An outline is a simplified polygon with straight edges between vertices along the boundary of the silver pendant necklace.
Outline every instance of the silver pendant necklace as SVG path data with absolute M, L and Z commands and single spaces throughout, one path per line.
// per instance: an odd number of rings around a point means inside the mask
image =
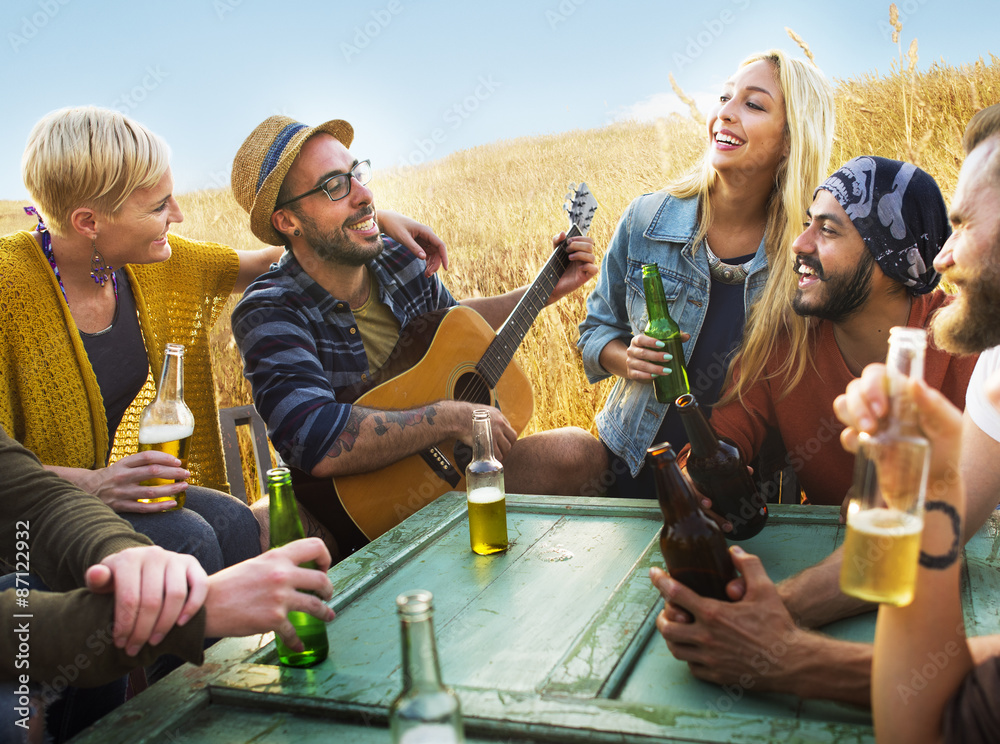
M 734 285 L 743 284 L 748 274 L 747 266 L 749 265 L 750 261 L 743 264 L 729 264 L 725 263 L 714 254 L 710 247 L 706 238 L 704 242 L 708 264 L 711 277 L 720 282 L 729 285 Z

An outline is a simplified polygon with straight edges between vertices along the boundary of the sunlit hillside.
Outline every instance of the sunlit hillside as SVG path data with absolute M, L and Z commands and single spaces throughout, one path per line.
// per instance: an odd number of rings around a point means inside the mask
M 706 142 L 702 123 L 676 116 L 653 123 L 622 123 L 595 130 L 572 131 L 552 136 L 502 141 L 460 152 L 419 167 L 377 171 L 372 184 L 378 206 L 395 209 L 432 226 L 447 243 L 452 268 L 441 277 L 457 297 L 495 294 L 529 282 L 551 251 L 551 237 L 568 226 L 561 206 L 571 184 L 586 181 L 601 204 L 590 230 L 602 255 L 620 215 L 634 197 L 659 188 L 695 163 Z M 941 63 L 915 74 L 905 53 L 883 73 L 874 72 L 857 79 L 838 81 L 838 123 L 833 166 L 862 153 L 910 160 L 933 174 L 948 198 L 954 189 L 962 159 L 961 136 L 967 121 L 979 108 L 1000 101 L 1000 59 L 994 57 L 960 69 Z M 544 310 L 517 357 L 535 387 L 535 415 L 528 432 L 571 424 L 590 429 L 608 387 L 587 385 L 575 345 L 578 324 L 585 316 L 585 292 Z M 258 246 L 248 229 L 246 216 L 225 190 L 184 194 L 180 200 L 187 219 L 176 231 L 190 237 L 214 240 L 246 249 Z M 220 402 L 225 407 L 250 401 L 231 336 L 227 314 L 213 331 Z M 20 212 L 20 203 L 0 202 L 0 230 L 11 232 L 34 224 Z

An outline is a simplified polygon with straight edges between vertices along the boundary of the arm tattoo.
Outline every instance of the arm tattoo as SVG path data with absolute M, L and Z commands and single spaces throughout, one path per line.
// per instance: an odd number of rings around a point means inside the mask
M 437 413 L 435 405 L 428 405 L 422 408 L 411 411 L 377 411 L 360 407 L 353 407 L 345 427 L 333 444 L 325 457 L 334 458 L 353 449 L 359 437 L 362 424 L 370 416 L 374 421 L 374 433 L 378 436 L 383 436 L 389 433 L 391 426 L 396 425 L 401 430 L 409 426 L 416 426 L 425 422 L 431 426 L 435 425 L 434 419 Z
M 919 561 L 921 566 L 935 570 L 942 570 L 952 565 L 958 558 L 960 550 L 961 519 L 956 509 L 945 501 L 930 501 L 925 503 L 925 511 L 942 511 L 950 518 L 954 535 L 952 545 L 948 553 L 940 556 L 931 556 L 921 550 Z

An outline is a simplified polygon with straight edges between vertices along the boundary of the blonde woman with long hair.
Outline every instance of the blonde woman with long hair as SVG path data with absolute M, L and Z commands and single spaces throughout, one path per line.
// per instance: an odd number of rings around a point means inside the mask
M 688 337 L 684 349 L 691 388 L 703 407 L 710 407 L 718 398 L 733 351 L 740 345 L 751 305 L 756 302 L 749 342 L 766 342 L 785 322 L 783 309 L 794 281 L 789 252 L 816 185 L 825 177 L 833 139 L 835 110 L 832 89 L 815 66 L 773 50 L 748 57 L 729 79 L 707 121 L 707 149 L 700 163 L 688 174 L 662 191 L 638 197 L 625 211 L 603 260 L 598 284 L 590 297 L 578 344 L 590 383 L 613 376 L 618 378 L 596 422 L 607 460 L 595 456 L 592 496 L 606 489 L 609 496 L 654 497 L 652 480 L 643 468 L 645 451 L 654 441 L 669 440 L 678 450 L 688 439 L 673 406 L 655 401 L 653 376 L 671 374 L 677 363 L 643 332 L 647 318 L 640 268 L 647 263 L 658 264 L 672 316 Z

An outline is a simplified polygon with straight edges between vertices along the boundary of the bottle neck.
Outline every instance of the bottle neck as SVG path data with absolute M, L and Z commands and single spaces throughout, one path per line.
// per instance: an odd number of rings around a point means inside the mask
M 431 612 L 413 617 L 401 617 L 403 661 L 404 689 L 443 687 L 437 654 Z
M 667 522 L 676 522 L 701 510 L 694 493 L 678 467 L 674 457 L 669 458 L 661 456 L 652 458 L 652 466 L 655 486 L 660 507 Z
M 473 422 L 473 460 L 477 461 L 490 460 L 495 459 L 494 455 L 491 424 L 489 417 L 483 418 L 475 418 Z
M 891 337 L 889 350 L 886 363 L 888 382 L 889 412 L 889 424 L 910 430 L 919 428 L 919 415 L 908 390 L 910 381 L 923 379 L 923 373 L 925 348 L 923 344 L 914 343 L 906 339 Z
M 681 416 L 681 420 L 689 439 L 692 455 L 700 458 L 709 457 L 719 448 L 719 441 L 709 421 L 696 401 L 692 400 L 686 405 L 678 405 L 677 409 Z
M 158 400 L 183 400 L 184 396 L 183 375 L 183 354 L 168 350 L 164 360 L 156 396 Z
M 661 278 L 657 272 L 656 274 L 643 274 L 643 286 L 646 299 L 647 308 L 650 319 L 655 319 L 670 318 L 665 294 Z
M 288 475 L 287 480 L 268 480 L 270 535 L 270 547 L 275 548 L 305 537 L 304 531 L 299 515 L 290 478 Z

